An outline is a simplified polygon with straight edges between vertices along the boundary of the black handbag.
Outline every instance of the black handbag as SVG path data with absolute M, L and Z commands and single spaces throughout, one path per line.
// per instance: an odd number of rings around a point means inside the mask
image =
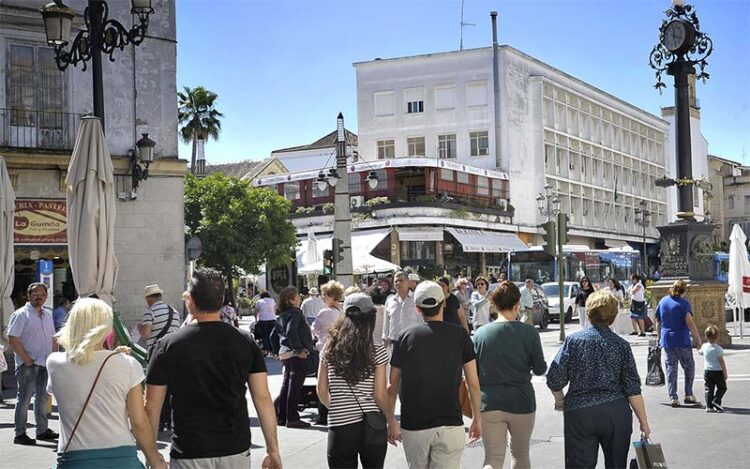
M 650 346 L 648 351 L 647 368 L 648 370 L 645 382 L 646 386 L 663 386 L 665 383 L 665 375 L 661 363 L 661 348 L 657 345 Z
M 364 429 L 364 444 L 367 446 L 385 444 L 387 443 L 387 420 L 384 414 L 380 411 L 371 411 L 365 412 L 361 406 L 351 386 L 347 380 L 347 383 L 358 406 L 363 413 Z

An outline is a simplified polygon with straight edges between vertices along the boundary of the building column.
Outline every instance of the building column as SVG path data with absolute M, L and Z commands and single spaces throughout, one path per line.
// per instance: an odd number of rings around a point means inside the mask
M 487 266 L 486 253 L 482 252 L 480 255 L 480 275 L 486 275 L 487 271 Z
M 444 266 L 444 257 L 443 242 L 439 241 L 435 241 L 436 245 L 436 258 L 435 260 L 437 265 L 445 267 Z
M 401 266 L 400 257 L 400 245 L 398 233 L 396 230 L 392 230 L 390 234 L 391 254 L 391 263 Z

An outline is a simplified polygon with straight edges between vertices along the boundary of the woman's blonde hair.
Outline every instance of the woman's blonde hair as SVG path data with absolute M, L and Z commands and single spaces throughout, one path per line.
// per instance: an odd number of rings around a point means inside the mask
M 81 365 L 87 364 L 92 360 L 95 348 L 101 344 L 113 329 L 113 315 L 111 307 L 102 300 L 93 298 L 80 298 L 75 302 L 63 327 L 55 336 L 59 344 L 65 348 L 68 359 L 74 363 Z
M 362 291 L 360 287 L 356 285 L 354 285 L 347 287 L 344 291 L 344 298 L 354 293 L 358 293 Z
M 335 301 L 340 302 L 343 300 L 344 292 L 344 288 L 342 284 L 336 281 L 329 281 L 321 287 L 321 291 L 323 295 L 330 298 Z
M 588 296 L 585 306 L 585 312 L 587 316 L 592 324 L 607 326 L 611 325 L 617 316 L 618 312 L 619 304 L 616 298 L 611 294 L 605 291 L 600 290 L 592 293 Z
M 678 297 L 684 294 L 687 288 L 687 283 L 683 280 L 676 280 L 670 288 L 669 292 L 672 297 Z

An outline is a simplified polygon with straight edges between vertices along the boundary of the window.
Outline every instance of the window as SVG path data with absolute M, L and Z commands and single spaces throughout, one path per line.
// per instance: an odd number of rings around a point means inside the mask
M 358 194 L 362 192 L 361 173 L 350 173 L 348 178 L 349 180 L 349 191 L 350 195 Z
M 456 134 L 447 134 L 445 135 L 438 135 L 438 157 L 441 159 L 451 159 L 456 158 Z
M 375 171 L 378 182 L 375 190 L 379 191 L 388 190 L 388 175 L 386 169 L 380 169 Z
M 464 172 L 457 172 L 456 174 L 457 182 L 463 184 L 469 184 L 470 182 L 469 174 Z
M 485 80 L 480 82 L 476 82 L 470 83 L 466 85 L 466 98 L 468 107 L 482 106 L 486 106 L 488 101 L 487 94 L 487 84 Z
M 395 145 L 394 140 L 378 140 L 377 143 L 377 151 L 378 159 L 389 159 L 395 157 Z
M 492 197 L 496 199 L 498 198 L 502 198 L 503 196 L 503 192 L 502 181 L 498 179 L 492 179 Z
M 390 116 L 394 114 L 394 100 L 393 91 L 383 91 L 374 93 L 374 112 L 375 116 Z
M 489 146 L 488 131 L 479 131 L 477 132 L 470 132 L 471 156 L 484 156 L 489 154 Z
M 284 197 L 290 201 L 295 200 L 300 200 L 300 187 L 298 182 L 289 182 L 284 184 Z
M 63 86 L 64 74 L 59 71 L 56 65 L 54 52 L 53 48 L 11 44 L 9 50 L 9 72 L 7 76 L 7 103 L 14 112 L 11 113 L 11 125 L 20 126 L 40 126 L 46 129 L 57 129 L 62 128 L 64 119 L 60 113 L 64 112 L 64 91 Z
M 328 197 L 330 193 L 330 187 L 327 183 L 322 191 L 318 187 L 318 183 L 317 185 L 314 179 L 312 180 L 313 194 L 313 198 L 319 198 Z M 357 180 L 359 175 L 355 174 L 356 175 L 350 175 L 349 177 L 350 183 L 351 187 L 351 180 L 356 178 Z
M 735 196 L 732 195 L 728 196 L 727 204 L 727 208 L 730 209 L 734 209 L 734 197 Z
M 440 86 L 436 87 L 434 92 L 435 96 L 435 110 L 449 110 L 455 108 L 455 85 L 448 85 L 446 86 Z
M 411 137 L 407 139 L 408 156 L 411 157 L 420 156 L 422 157 L 426 155 L 425 150 L 425 137 Z
M 452 170 L 444 169 L 440 168 L 440 178 L 441 180 L 453 182 L 454 180 L 453 172 Z
M 490 196 L 489 189 L 489 178 L 482 176 L 477 176 L 477 195 Z
M 750 196 L 744 196 L 744 214 L 746 215 L 750 215 Z
M 421 100 L 417 101 L 411 101 L 407 103 L 407 113 L 420 113 L 424 112 L 424 102 Z

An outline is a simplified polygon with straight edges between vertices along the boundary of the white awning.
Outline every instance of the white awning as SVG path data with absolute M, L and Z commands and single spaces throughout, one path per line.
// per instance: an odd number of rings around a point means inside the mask
M 606 247 L 611 248 L 617 248 L 630 247 L 628 243 L 626 241 L 611 239 L 605 239 L 604 243 Z
M 497 253 L 528 249 L 528 246 L 514 234 L 508 233 L 492 232 L 461 228 L 447 228 L 445 229 L 460 242 L 463 248 L 464 252 L 493 252 Z
M 310 260 L 316 257 L 307 253 L 308 247 L 311 243 L 307 240 L 302 240 L 300 245 L 297 249 L 297 254 L 296 258 L 298 274 L 303 275 L 322 272 L 322 261 L 324 251 L 332 249 L 333 234 L 325 234 L 317 238 L 314 244 L 317 249 L 318 253 L 317 257 L 318 261 L 311 263 L 305 261 Z M 359 273 L 356 267 L 357 259 L 369 256 L 375 258 L 369 254 L 390 232 L 392 228 L 383 228 L 374 230 L 358 231 L 352 233 L 352 255 L 355 273 Z M 373 261 L 369 263 L 374 265 L 377 263 Z
M 399 227 L 397 230 L 400 241 L 443 241 L 443 228 L 437 227 Z

